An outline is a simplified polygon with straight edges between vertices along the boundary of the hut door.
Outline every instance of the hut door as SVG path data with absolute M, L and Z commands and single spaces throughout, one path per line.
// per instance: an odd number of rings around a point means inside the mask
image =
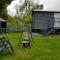
M 1 22 L 1 28 L 6 28 L 6 23 L 5 22 Z

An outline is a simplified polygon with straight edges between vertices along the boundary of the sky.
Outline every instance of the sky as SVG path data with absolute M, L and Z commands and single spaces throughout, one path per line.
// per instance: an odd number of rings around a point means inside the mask
M 54 10 L 59 11 L 60 11 L 60 0 L 40 0 L 41 2 L 42 3 L 43 3 L 45 11 L 46 10 L 51 10 L 56 11 Z
M 52 11 L 50 10 L 56 11 L 60 11 L 60 0 L 38 0 L 38 1 L 39 3 L 44 5 L 44 10 L 49 10 Z M 8 13 L 9 15 L 13 15 L 14 16 L 16 14 L 15 7 L 17 4 L 18 6 L 22 4 L 24 2 L 20 3 L 18 2 L 21 0 L 15 0 L 13 1 L 12 1 L 10 5 L 7 7 Z M 36 1 L 37 1 L 37 0 L 33 0 Z

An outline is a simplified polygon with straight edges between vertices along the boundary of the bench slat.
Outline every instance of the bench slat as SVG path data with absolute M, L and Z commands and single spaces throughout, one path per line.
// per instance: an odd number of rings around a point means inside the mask
M 4 46 L 6 45 L 2 46 L 0 46 L 0 51 L 4 50 L 5 49 L 11 47 L 8 45 Z

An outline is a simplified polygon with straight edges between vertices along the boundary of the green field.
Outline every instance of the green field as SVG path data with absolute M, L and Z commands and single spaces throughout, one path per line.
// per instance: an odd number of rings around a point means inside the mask
M 0 53 L 0 60 L 60 60 L 60 36 L 58 35 L 59 36 L 54 35 L 56 36 L 34 36 L 32 41 L 31 39 L 31 48 L 19 48 L 18 46 L 20 35 L 20 33 L 8 33 L 7 35 L 15 51 L 15 55 L 11 55 L 6 52 L 2 53 Z M 4 36 L 5 35 L 0 35 L 0 37 Z

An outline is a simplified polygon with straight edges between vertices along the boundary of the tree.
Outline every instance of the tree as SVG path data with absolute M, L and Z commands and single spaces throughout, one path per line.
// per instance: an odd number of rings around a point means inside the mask
M 6 19 L 7 17 L 7 12 L 6 8 L 8 4 L 10 4 L 12 0 L 0 0 L 0 17 Z
M 43 5 L 41 4 L 40 6 L 38 3 L 34 3 L 34 1 L 32 0 L 24 0 L 24 1 L 23 5 L 19 7 L 22 14 L 20 15 L 22 15 L 25 10 L 25 16 L 27 16 L 26 20 L 29 18 L 31 19 L 32 17 L 31 18 L 32 14 L 31 16 L 32 12 L 32 10 L 35 9 L 43 9 Z M 28 17 L 29 15 L 30 17 Z M 29 21 L 31 21 L 30 19 Z
M 32 0 L 22 0 L 24 1 L 22 5 L 18 6 L 15 7 L 16 11 L 16 15 L 19 16 L 19 14 L 21 18 L 21 16 L 25 16 L 29 15 L 29 12 L 30 14 L 32 10 L 35 9 L 43 9 L 43 5 L 39 5 L 38 3 L 34 3 L 34 1 Z M 21 4 L 21 1 L 20 2 Z

